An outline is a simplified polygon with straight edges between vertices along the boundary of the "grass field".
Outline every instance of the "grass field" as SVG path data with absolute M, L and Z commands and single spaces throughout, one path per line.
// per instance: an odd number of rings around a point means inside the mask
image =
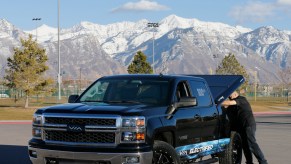
M 30 102 L 30 107 L 25 109 L 23 106 L 24 106 L 24 100 L 17 101 L 16 103 L 11 99 L 0 99 L 0 120 L 31 120 L 33 114 L 37 109 L 41 107 L 54 105 L 67 102 L 67 101 L 66 97 L 59 101 L 54 98 L 50 98 L 52 99 L 37 99 L 39 100 L 32 99 Z M 275 100 L 271 98 L 266 98 L 262 99 L 257 99 L 257 101 L 250 99 L 250 102 L 252 106 L 253 111 L 256 112 L 280 111 L 283 111 L 291 108 L 290 104 L 289 104 L 285 101 Z M 275 107 L 277 107 L 284 107 L 281 109 Z
M 24 104 L 25 104 L 24 100 L 20 100 L 16 102 L 14 102 L 14 99 L 0 99 L 0 120 L 31 120 L 34 112 L 39 108 L 46 106 L 50 106 L 58 104 L 67 102 L 67 99 L 65 98 L 61 99 L 63 100 L 58 100 L 55 98 L 42 98 L 38 99 L 31 99 L 29 103 L 29 107 L 28 108 L 24 108 Z

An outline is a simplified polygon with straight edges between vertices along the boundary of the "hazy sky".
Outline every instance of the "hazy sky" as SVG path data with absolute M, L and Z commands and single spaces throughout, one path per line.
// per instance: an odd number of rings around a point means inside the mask
M 239 25 L 254 29 L 263 26 L 272 26 L 279 29 L 291 31 L 291 0 L 60 0 L 60 28 L 68 28 L 83 21 L 87 21 L 99 24 L 107 24 L 124 21 L 136 21 L 142 19 L 146 19 L 152 22 L 157 22 L 169 15 L 174 14 L 181 17 L 188 18 L 195 18 L 203 21 L 220 22 L 232 25 Z M 53 27 L 57 27 L 57 18 L 58 0 L 0 0 L 0 19 L 5 19 L 21 29 L 27 30 L 31 30 L 40 25 L 45 24 Z M 32 21 L 33 18 L 41 18 L 41 21 Z

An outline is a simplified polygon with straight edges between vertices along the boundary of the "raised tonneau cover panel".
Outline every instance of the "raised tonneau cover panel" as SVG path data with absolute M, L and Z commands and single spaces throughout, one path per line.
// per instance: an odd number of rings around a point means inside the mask
M 206 80 L 210 89 L 214 100 L 217 105 L 221 103 L 226 99 L 228 98 L 230 94 L 238 88 L 245 80 L 243 76 L 241 75 L 188 75 L 191 76 L 200 77 Z

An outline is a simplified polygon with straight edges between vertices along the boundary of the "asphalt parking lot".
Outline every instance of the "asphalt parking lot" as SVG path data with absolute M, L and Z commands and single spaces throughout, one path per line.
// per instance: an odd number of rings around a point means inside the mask
M 257 126 L 257 140 L 267 159 L 270 164 L 276 164 L 280 163 L 282 164 L 286 164 L 290 163 L 290 159 L 291 141 L 291 114 L 281 114 L 279 115 L 262 115 L 256 116 Z M 27 123 L 23 123 L 0 123 L 0 132 L 1 130 L 0 139 L 0 164 L 29 164 L 30 162 L 27 153 L 27 143 L 31 135 L 31 125 Z

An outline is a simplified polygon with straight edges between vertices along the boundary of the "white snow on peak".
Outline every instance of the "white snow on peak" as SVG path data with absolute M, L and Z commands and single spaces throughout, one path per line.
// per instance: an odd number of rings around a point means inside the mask
M 189 19 L 183 18 L 175 15 L 171 15 L 167 17 L 162 20 L 161 20 L 160 24 L 163 25 L 167 25 L 169 29 L 180 28 L 188 28 L 193 26 L 196 20 L 197 19 Z
M 275 28 L 272 26 L 264 26 L 266 27 L 262 27 L 255 30 L 250 33 L 253 37 L 258 39 L 261 43 L 266 44 L 272 44 L 280 42 L 289 42 L 289 38 L 288 34 Z
M 176 28 L 183 28 L 181 29 L 189 28 L 193 27 L 193 30 L 204 33 L 205 35 L 212 36 L 222 36 L 232 38 L 236 37 L 241 34 L 247 32 L 251 31 L 251 29 L 245 28 L 238 26 L 234 27 L 229 25 L 217 22 L 207 22 L 201 21 L 197 19 L 190 19 L 184 18 L 174 15 L 170 15 L 162 20 L 160 23 L 161 24 L 159 29 L 162 28 L 167 31 L 172 30 Z
M 11 37 L 13 34 L 13 30 L 17 29 L 16 28 L 15 26 L 6 20 L 4 19 L 0 19 L 0 38 Z
M 242 33 L 246 33 L 252 31 L 252 29 L 243 27 L 238 25 L 234 27 L 236 28 L 236 29 Z
M 249 29 L 238 26 L 234 27 L 226 24 L 213 22 L 204 22 L 197 19 L 193 19 L 183 18 L 176 15 L 170 15 L 162 19 L 159 23 L 159 27 L 155 28 L 147 27 L 148 20 L 143 19 L 139 21 L 135 22 L 131 22 L 127 21 L 114 23 L 105 25 L 102 25 L 84 21 L 76 25 L 71 28 L 65 29 L 60 30 L 60 40 L 72 38 L 81 35 L 92 35 L 98 38 L 101 45 L 103 44 L 107 45 L 112 43 L 114 46 L 102 47 L 111 51 L 107 53 L 114 53 L 113 47 L 119 46 L 120 51 L 123 50 L 122 45 L 130 44 L 128 42 L 136 46 L 149 39 L 153 36 L 150 32 L 155 32 L 155 37 L 158 38 L 162 36 L 168 32 L 177 28 L 185 29 L 188 28 L 193 28 L 195 31 L 204 33 L 209 36 L 222 36 L 230 38 L 233 38 L 247 31 L 251 31 Z M 38 42 L 53 41 L 57 41 L 57 28 L 53 28 L 46 25 L 43 25 L 37 28 L 37 37 Z M 36 29 L 30 31 L 26 31 L 34 36 L 36 35 Z M 108 39 L 113 38 L 109 43 Z M 131 39 L 129 42 L 129 37 Z
M 50 40 L 55 37 L 56 37 L 58 33 L 58 29 L 56 28 L 51 27 L 44 24 L 40 26 L 33 30 L 29 31 L 25 31 L 25 32 L 30 34 L 34 37 L 37 37 L 37 41 L 40 42 L 44 42 Z
M 60 40 L 68 39 L 83 35 L 91 35 L 97 38 L 100 44 L 107 54 L 114 54 L 122 52 L 127 51 L 129 47 L 133 48 L 138 46 L 148 40 L 152 39 L 154 31 L 155 37 L 157 39 L 169 32 L 173 30 L 178 28 L 183 29 L 193 28 L 194 31 L 201 33 L 208 36 L 222 36 L 228 38 L 234 38 L 245 32 L 251 31 L 250 29 L 244 28 L 240 26 L 236 26 L 236 27 L 221 23 L 213 22 L 204 22 L 194 18 L 190 19 L 180 17 L 176 15 L 170 15 L 159 21 L 159 27 L 151 28 L 153 27 L 146 27 L 149 21 L 145 19 L 140 20 L 136 22 L 132 22 L 126 21 L 120 22 L 104 25 L 97 24 L 85 21 L 79 23 L 70 28 L 60 30 Z M 37 28 L 37 37 L 39 42 L 52 41 L 57 41 L 57 28 L 53 28 L 45 25 L 43 25 Z M 35 36 L 36 34 L 36 29 L 27 32 Z
M 283 32 L 284 32 L 289 35 L 291 35 L 291 31 L 284 30 Z
M 5 30 L 3 31 L 8 30 L 13 30 L 14 26 L 9 22 L 5 19 L 0 19 L 0 27 L 1 31 Z
M 42 25 L 41 26 L 37 28 L 38 32 L 42 34 L 43 33 L 57 33 L 57 28 L 51 27 L 44 24 Z

